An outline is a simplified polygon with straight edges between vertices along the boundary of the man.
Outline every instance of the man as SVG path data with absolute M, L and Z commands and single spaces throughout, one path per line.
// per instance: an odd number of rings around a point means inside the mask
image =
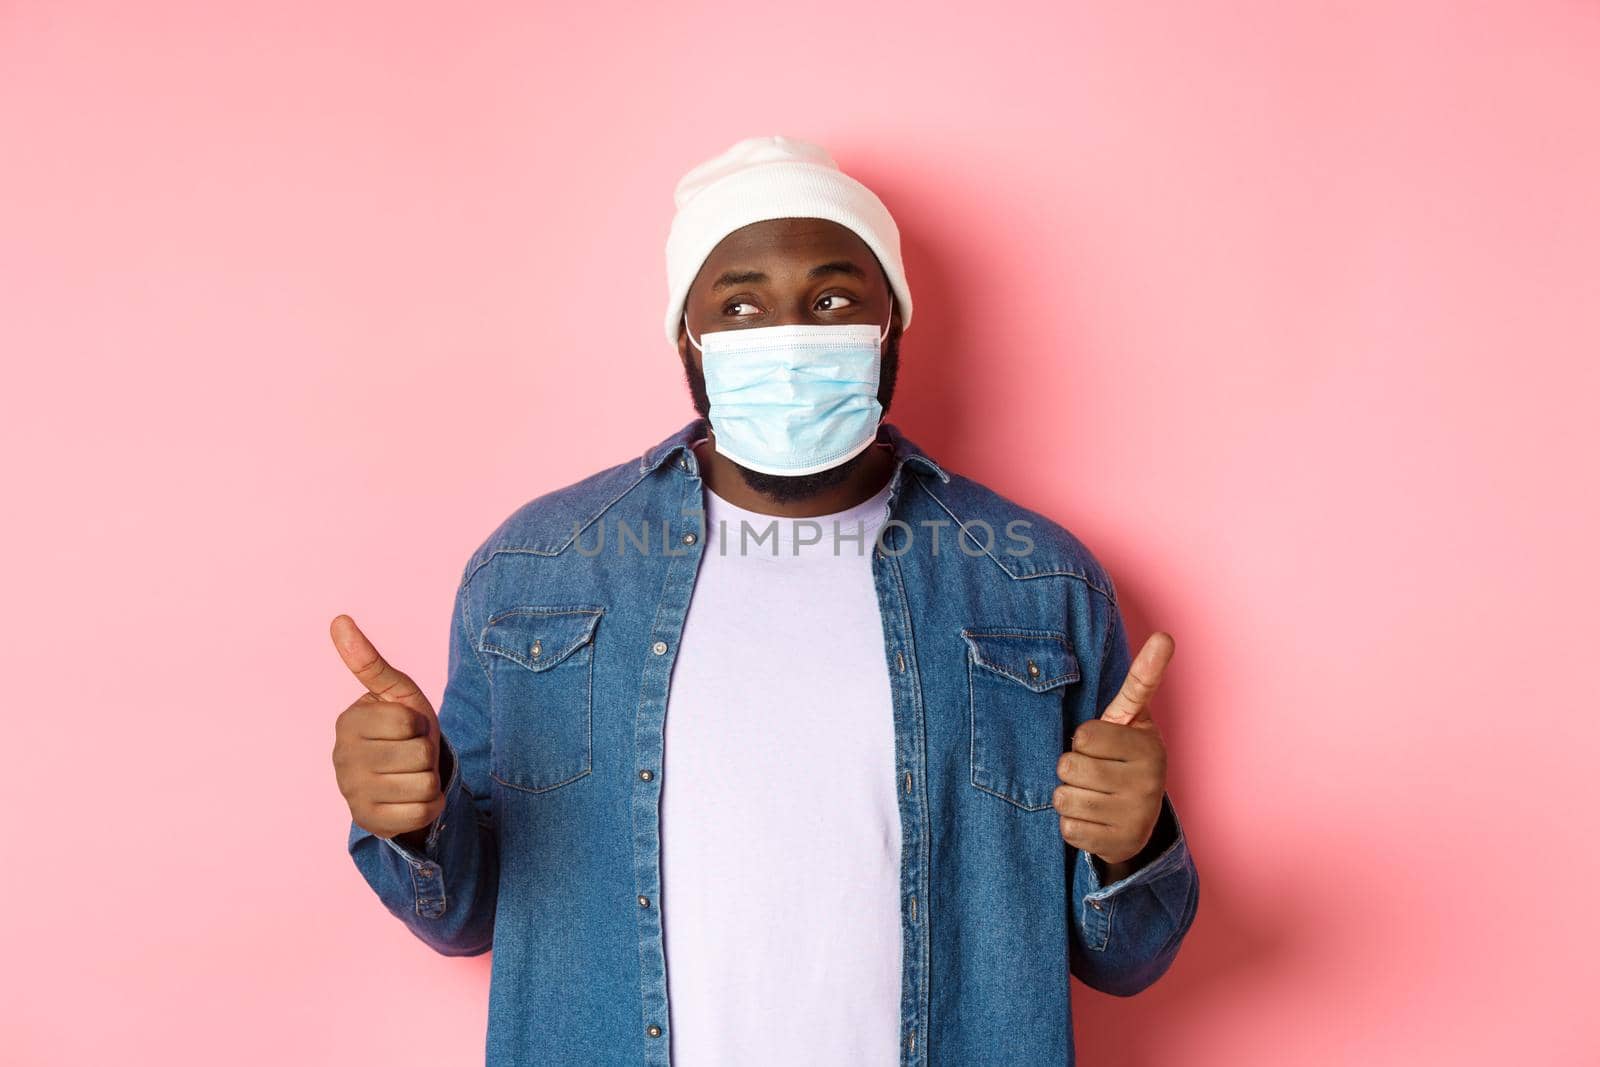
M 388 664 L 347 615 L 333 620 L 333 642 L 366 691 L 339 716 L 333 760 L 352 814 L 349 852 L 386 907 L 441 954 L 493 953 L 487 1064 L 1071 1064 L 1070 973 L 1096 989 L 1130 996 L 1166 971 L 1197 911 L 1198 876 L 1165 786 L 1165 752 L 1149 706 L 1174 642 L 1159 632 L 1132 658 L 1110 575 L 1069 531 L 939 464 L 882 418 L 892 399 L 900 338 L 913 313 L 895 225 L 884 204 L 815 145 L 773 136 L 742 141 L 681 179 L 668 249 L 667 337 L 676 343 L 699 417 L 637 456 L 526 503 L 491 533 L 465 563 L 452 620 L 447 683 L 438 712 L 407 676 Z

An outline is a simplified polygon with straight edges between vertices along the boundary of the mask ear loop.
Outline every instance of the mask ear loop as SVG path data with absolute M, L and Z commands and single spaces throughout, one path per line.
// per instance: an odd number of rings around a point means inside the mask
M 886 339 L 892 327 L 892 317 L 894 305 L 894 296 L 891 291 L 890 298 L 890 304 L 891 312 L 890 319 L 885 325 L 878 339 L 878 345 L 882 345 Z M 687 338 L 695 348 L 703 352 L 703 348 L 694 338 L 687 322 L 687 316 L 685 312 L 683 319 L 685 333 Z

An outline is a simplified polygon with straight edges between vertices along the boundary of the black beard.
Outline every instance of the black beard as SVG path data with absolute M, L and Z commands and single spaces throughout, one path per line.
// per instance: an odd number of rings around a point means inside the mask
M 756 471 L 730 460 L 751 489 L 777 502 L 786 504 L 805 501 L 847 481 L 853 472 L 870 459 L 871 446 L 855 456 L 832 468 L 806 475 L 778 475 Z M 897 375 L 900 331 L 896 330 L 887 338 L 881 362 L 878 398 L 885 420 L 889 411 Z M 683 364 L 695 411 L 709 424 L 710 404 L 703 375 L 691 359 L 684 357 Z

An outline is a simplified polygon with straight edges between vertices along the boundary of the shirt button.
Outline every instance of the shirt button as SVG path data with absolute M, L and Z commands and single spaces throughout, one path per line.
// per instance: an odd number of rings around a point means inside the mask
M 1100 900 L 1096 899 L 1092 899 L 1088 902 L 1093 909 L 1098 911 L 1103 910 L 1103 906 Z
M 682 542 L 686 545 L 694 545 L 697 539 L 697 535 L 692 532 L 687 532 L 682 537 Z
M 646 1029 L 647 1034 L 652 1038 L 659 1037 L 662 1032 L 661 1028 L 655 1024 L 651 1024 Z
M 658 640 L 653 644 L 651 649 L 654 654 L 659 656 L 665 654 L 668 647 L 666 642 Z
M 433 867 L 420 867 L 418 873 L 423 877 L 432 877 L 434 873 Z
M 537 639 L 532 642 L 529 652 L 531 658 L 537 658 L 541 655 L 542 649 L 542 641 Z
M 649 908 L 649 898 L 641 894 L 638 898 L 639 907 L 644 908 Z
M 1030 677 L 1039 677 L 1040 670 L 1034 661 L 1029 660 L 1027 666 L 1027 671 Z
M 649 769 L 641 769 L 639 772 L 640 779 L 644 781 L 651 781 L 654 776 L 653 772 Z

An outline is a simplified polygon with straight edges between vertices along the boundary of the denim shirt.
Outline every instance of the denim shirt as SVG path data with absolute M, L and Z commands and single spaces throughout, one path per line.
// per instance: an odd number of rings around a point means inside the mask
M 637 457 L 524 503 L 469 556 L 451 617 L 447 685 L 439 704 L 445 807 L 416 851 L 351 824 L 347 849 L 386 909 L 442 955 L 492 954 L 485 1064 L 669 1064 L 669 988 L 662 908 L 659 806 L 669 682 L 703 547 L 702 480 L 691 445 L 707 427 L 697 418 Z M 1113 583 L 1094 555 L 1067 529 L 938 464 L 888 422 L 879 435 L 893 450 L 888 519 L 871 559 L 891 688 L 901 839 L 901 1065 L 1073 1064 L 1070 974 L 1095 989 L 1126 997 L 1147 987 L 1168 969 L 1198 908 L 1198 876 L 1169 794 L 1163 797 L 1160 827 L 1171 843 L 1122 880 L 1104 886 L 1091 856 L 1063 842 L 1051 800 L 1058 758 L 1078 723 L 1097 717 L 1120 687 L 1132 658 Z M 808 792 L 830 788 L 828 767 L 795 767 L 789 780 L 771 782 L 803 805 Z M 798 1018 L 771 1042 L 803 1049 L 809 1020 Z M 782 908 L 788 886 L 771 885 L 770 906 Z M 791 669 L 805 670 L 806 649 L 795 648 Z

